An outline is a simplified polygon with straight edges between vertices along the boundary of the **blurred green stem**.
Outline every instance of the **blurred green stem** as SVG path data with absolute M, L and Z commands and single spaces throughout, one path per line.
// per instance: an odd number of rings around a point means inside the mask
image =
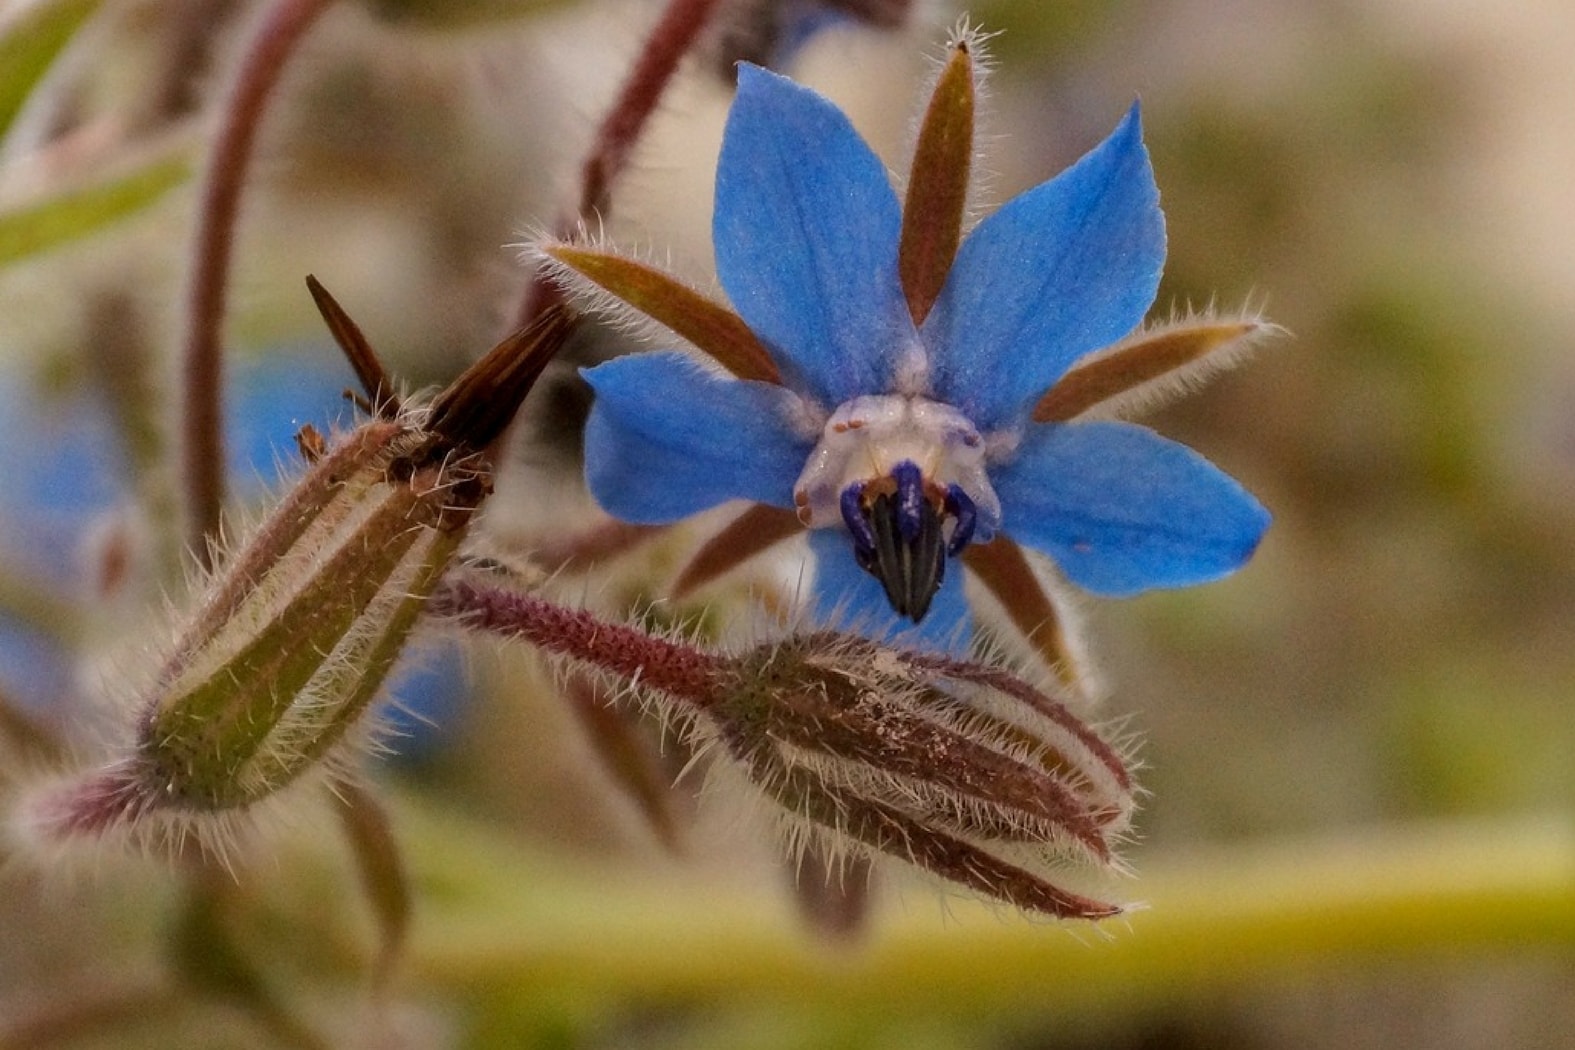
M 84 22 L 98 10 L 102 0 L 48 0 L 39 3 L 9 5 L 0 10 L 0 138 L 8 131 L 13 121 L 44 75 Z
M 87 335 L 83 351 L 104 394 L 105 404 L 120 436 L 130 482 L 146 520 L 153 549 L 154 579 L 164 583 L 179 580 L 184 553 L 179 532 L 180 505 L 173 478 L 162 467 L 169 462 L 170 448 L 161 421 L 167 409 L 156 352 L 136 300 L 123 290 L 107 290 L 88 296 L 82 307 Z
M 1419 959 L 1466 960 L 1575 943 L 1575 832 L 1557 820 L 1386 828 L 1328 839 L 1231 848 L 1185 858 L 1151 859 L 1131 888 L 1149 907 L 1091 933 L 1087 925 L 1056 928 L 921 887 L 907 886 L 898 905 L 876 910 L 865 949 L 829 961 L 823 945 L 808 937 L 769 877 L 747 890 L 735 882 L 708 884 L 693 873 L 614 879 L 558 870 L 441 819 L 401 819 L 417 885 L 443 885 L 442 899 L 426 898 L 407 964 L 418 980 L 459 989 L 505 989 L 522 997 L 791 999 L 796 1008 L 976 1013 L 1012 1007 L 1065 1015 L 1119 1012 L 1348 965 L 1392 964 Z

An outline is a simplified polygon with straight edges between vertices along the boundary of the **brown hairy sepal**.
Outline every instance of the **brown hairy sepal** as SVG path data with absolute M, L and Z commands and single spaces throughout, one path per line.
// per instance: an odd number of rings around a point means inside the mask
M 1056 698 L 1001 670 L 969 662 L 893 648 L 855 637 L 816 632 L 755 650 L 735 663 L 738 676 L 698 732 L 739 765 L 745 779 L 770 802 L 791 849 L 811 847 L 829 855 L 891 856 L 980 895 L 1030 911 L 1065 918 L 1105 918 L 1120 913 L 1122 907 L 1068 890 L 1061 883 L 1074 869 L 1120 871 L 1114 848 L 1130 827 L 1135 791 L 1123 757 Z

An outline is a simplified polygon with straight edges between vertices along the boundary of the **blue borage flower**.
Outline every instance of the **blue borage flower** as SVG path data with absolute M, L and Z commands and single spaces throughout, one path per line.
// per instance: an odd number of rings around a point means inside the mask
M 816 564 L 815 613 L 880 636 L 917 622 L 932 644 L 967 638 L 968 611 L 953 560 L 980 551 L 981 575 L 997 594 L 1013 541 L 1046 554 L 1070 581 L 1098 595 L 1121 595 L 1212 580 L 1239 568 L 1255 549 L 1270 517 L 1246 491 L 1196 453 L 1134 424 L 1089 417 L 1098 406 L 1144 394 L 1165 376 L 1195 370 L 1267 328 L 1254 321 L 1191 320 L 1112 345 L 1139 327 L 1156 293 L 1165 250 L 1164 224 L 1135 104 L 1111 136 L 1058 177 L 1022 194 L 961 235 L 972 143 L 974 73 L 967 36 L 956 41 L 923 124 L 905 206 L 900 204 L 880 161 L 832 102 L 776 74 L 742 65 L 717 169 L 713 234 L 718 275 L 737 315 L 644 265 L 583 244 L 548 243 L 540 251 L 566 278 L 587 280 L 687 337 L 731 375 L 678 350 L 631 355 L 585 371 L 596 397 L 585 435 L 586 477 L 593 496 L 614 517 L 661 525 L 738 498 L 775 508 L 728 529 L 729 553 L 701 552 L 710 575 L 788 533 L 782 511 L 810 530 Z

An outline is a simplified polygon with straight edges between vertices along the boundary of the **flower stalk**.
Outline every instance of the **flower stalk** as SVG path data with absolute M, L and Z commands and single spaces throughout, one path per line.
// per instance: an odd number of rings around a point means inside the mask
M 685 57 L 695 47 L 719 6 L 721 0 L 670 0 L 648 35 L 612 106 L 602 120 L 580 170 L 579 196 L 572 217 L 559 221 L 557 233 L 568 238 L 577 230 L 606 218 L 612 202 L 612 186 L 628 166 L 629 159 Z M 560 287 L 533 272 L 518 307 L 517 324 L 528 325 L 543 311 L 561 300 Z

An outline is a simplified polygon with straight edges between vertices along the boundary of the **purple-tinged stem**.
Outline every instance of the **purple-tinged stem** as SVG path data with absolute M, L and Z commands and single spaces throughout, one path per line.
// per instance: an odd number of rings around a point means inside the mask
M 611 183 L 626 168 L 628 155 L 659 102 L 682 57 L 689 51 L 717 5 L 717 0 L 672 0 L 649 36 L 614 105 L 605 118 L 582 169 L 579 215 L 586 218 L 604 211 L 608 207 Z
M 73 836 L 100 834 L 116 827 L 131 824 L 152 807 L 143 783 L 142 770 L 134 761 L 123 761 L 115 764 L 47 799 L 38 811 L 39 823 L 61 839 Z
M 224 491 L 221 406 L 223 369 L 222 334 L 233 242 L 244 178 L 264 109 L 287 59 L 312 23 L 333 0 L 279 0 L 268 8 L 242 56 L 224 104 L 202 189 L 192 260 L 186 331 L 183 352 L 183 471 L 187 505 L 189 546 L 206 568 L 210 560 L 209 538 L 217 534 Z
M 654 636 L 634 627 L 605 621 L 585 610 L 568 608 L 530 594 L 481 586 L 453 577 L 440 586 L 425 607 L 429 614 L 456 618 L 469 628 L 524 641 L 556 655 L 566 656 L 627 681 L 635 682 L 702 709 L 713 706 L 728 671 L 724 660 L 697 647 Z
M 570 238 L 578 225 L 606 215 L 610 205 L 611 186 L 627 167 L 628 159 L 665 92 L 683 57 L 692 49 L 718 5 L 718 0 L 671 0 L 651 32 L 613 104 L 601 124 L 581 170 L 580 194 L 575 216 L 559 224 L 559 236 Z M 561 297 L 556 286 L 534 275 L 526 288 L 517 318 L 518 325 L 526 325 Z

